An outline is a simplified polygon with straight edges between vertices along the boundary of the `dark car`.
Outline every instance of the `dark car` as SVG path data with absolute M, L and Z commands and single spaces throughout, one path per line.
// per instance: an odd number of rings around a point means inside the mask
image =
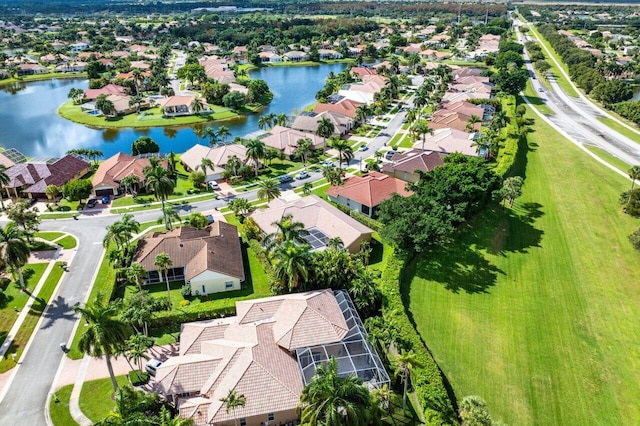
M 110 197 L 107 195 L 106 195 L 102 197 L 101 202 L 103 204 L 108 204 L 110 201 Z
M 280 183 L 285 183 L 293 181 L 293 177 L 290 175 L 284 175 L 279 178 Z
M 87 200 L 86 207 L 91 208 L 95 207 L 97 200 L 95 198 L 91 198 Z

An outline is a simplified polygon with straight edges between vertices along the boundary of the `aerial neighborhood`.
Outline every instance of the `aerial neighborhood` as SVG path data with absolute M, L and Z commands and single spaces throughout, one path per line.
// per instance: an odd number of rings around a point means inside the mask
M 478 425 L 637 424 L 640 420 L 637 398 L 640 376 L 633 357 L 639 350 L 640 306 L 633 276 L 639 276 L 640 224 L 640 80 L 640 11 L 630 5 L 400 2 L 197 2 L 90 2 L 84 5 L 55 1 L 0 3 L 0 294 L 0 425 L 73 425 Z

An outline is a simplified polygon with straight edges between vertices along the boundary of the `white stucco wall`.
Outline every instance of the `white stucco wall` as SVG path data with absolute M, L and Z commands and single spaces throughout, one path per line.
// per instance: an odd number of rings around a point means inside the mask
M 205 271 L 188 281 L 194 295 L 197 291 L 200 294 L 208 294 L 241 289 L 241 283 L 239 279 L 225 275 L 212 271 Z M 225 287 L 227 282 L 233 282 L 232 286 L 229 288 Z

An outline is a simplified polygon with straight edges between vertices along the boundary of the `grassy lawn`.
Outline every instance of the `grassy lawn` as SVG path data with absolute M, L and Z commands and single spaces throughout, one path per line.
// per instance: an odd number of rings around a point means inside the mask
M 538 93 L 534 91 L 530 78 L 527 82 L 525 90 L 523 92 L 524 95 L 530 103 L 536 107 L 542 114 L 549 115 L 553 115 L 556 113 L 552 109 L 548 107 L 544 101 L 539 97 Z
M 25 305 L 30 296 L 29 293 L 21 291 L 19 284 L 12 281 L 8 285 L 4 292 L 6 298 L 0 304 L 0 344 L 3 342 L 18 316 L 16 312 L 21 310 Z M 28 264 L 24 269 L 23 273 L 25 280 L 25 284 L 29 290 L 33 289 L 42 276 L 47 266 L 47 263 Z M 10 354 L 10 349 L 6 352 Z
M 90 381 L 88 381 L 83 384 L 79 400 L 80 409 L 92 422 L 97 422 L 101 420 L 110 412 L 115 408 L 115 402 L 113 398 L 113 387 L 110 378 L 106 378 Z M 116 380 L 120 386 L 128 384 L 127 376 L 116 376 Z
M 60 72 L 56 73 L 52 73 L 33 75 L 7 79 L 0 82 L 0 85 L 4 85 L 11 84 L 18 82 L 25 82 L 44 81 L 52 79 L 73 78 L 86 78 L 87 74 L 83 72 L 79 73 L 74 72 L 72 73 L 65 73 Z
M 620 124 L 616 121 L 610 118 L 606 117 L 599 117 L 598 120 L 619 133 L 627 137 L 635 142 L 640 143 L 640 135 L 636 132 L 635 132 Z M 622 118 L 621 120 L 628 121 Z M 635 124 L 630 124 L 633 126 Z
M 72 236 L 68 235 L 56 241 L 55 243 L 60 245 L 65 249 L 72 249 L 76 247 L 77 243 L 76 239 Z
M 587 149 L 595 154 L 599 157 L 613 166 L 626 173 L 631 166 L 624 161 L 610 154 L 604 150 L 598 147 L 594 146 L 586 146 Z
M 403 282 L 403 294 L 417 327 L 459 399 L 472 393 L 485 399 L 494 418 L 510 424 L 529 425 L 634 424 L 640 423 L 640 405 L 636 402 L 640 387 L 639 335 L 640 331 L 640 294 L 635 277 L 640 276 L 638 257 L 626 237 L 638 227 L 638 221 L 624 215 L 617 202 L 620 193 L 630 187 L 629 181 L 603 167 L 538 119 L 529 139 L 529 152 L 520 158 L 514 171 L 526 177 L 522 196 L 510 210 L 495 206 L 462 231 L 457 243 L 445 250 L 426 254 L 409 264 Z
M 52 396 L 49 403 L 49 409 L 52 422 L 56 426 L 74 426 L 78 425 L 72 417 L 69 410 L 69 402 L 71 393 L 73 389 L 73 385 L 67 385 L 57 390 L 55 393 L 58 399 L 57 403 Z
M 35 235 L 36 237 L 44 239 L 50 241 L 52 241 L 65 235 L 63 232 L 48 231 L 45 231 L 41 232 L 37 232 Z
M 16 359 L 19 359 L 39 320 L 41 315 L 48 304 L 55 290 L 64 270 L 58 266 L 62 263 L 58 262 L 52 269 L 39 293 L 35 302 L 30 309 L 27 315 L 5 355 L 0 361 L 0 373 L 4 373 L 16 365 L 11 356 L 12 353 L 16 353 Z
M 216 120 L 223 120 L 233 118 L 239 115 L 226 108 L 212 105 L 213 113 L 196 116 L 163 117 L 162 112 L 160 107 L 156 107 L 143 111 L 139 114 L 135 113 L 114 118 L 107 118 L 89 115 L 81 111 L 80 105 L 74 105 L 73 101 L 69 100 L 58 109 L 58 113 L 63 117 L 71 121 L 78 123 L 101 128 L 136 128 L 145 127 L 174 126 L 208 122 Z

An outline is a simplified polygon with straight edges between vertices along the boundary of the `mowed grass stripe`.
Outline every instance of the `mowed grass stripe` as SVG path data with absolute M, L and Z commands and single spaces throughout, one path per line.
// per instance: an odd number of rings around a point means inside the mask
M 531 150 L 519 168 L 527 175 L 523 194 L 512 211 L 496 206 L 463 231 L 461 241 L 445 252 L 427 253 L 407 271 L 408 302 L 419 330 L 460 398 L 475 393 L 486 399 L 495 418 L 510 424 L 528 425 L 585 424 L 637 424 L 640 420 L 640 408 L 636 402 L 640 384 L 640 367 L 638 359 L 640 324 L 640 292 L 633 277 L 640 276 L 638 257 L 626 238 L 640 223 L 621 213 L 617 200 L 620 193 L 629 188 L 629 182 L 600 165 L 539 120 L 529 138 Z

